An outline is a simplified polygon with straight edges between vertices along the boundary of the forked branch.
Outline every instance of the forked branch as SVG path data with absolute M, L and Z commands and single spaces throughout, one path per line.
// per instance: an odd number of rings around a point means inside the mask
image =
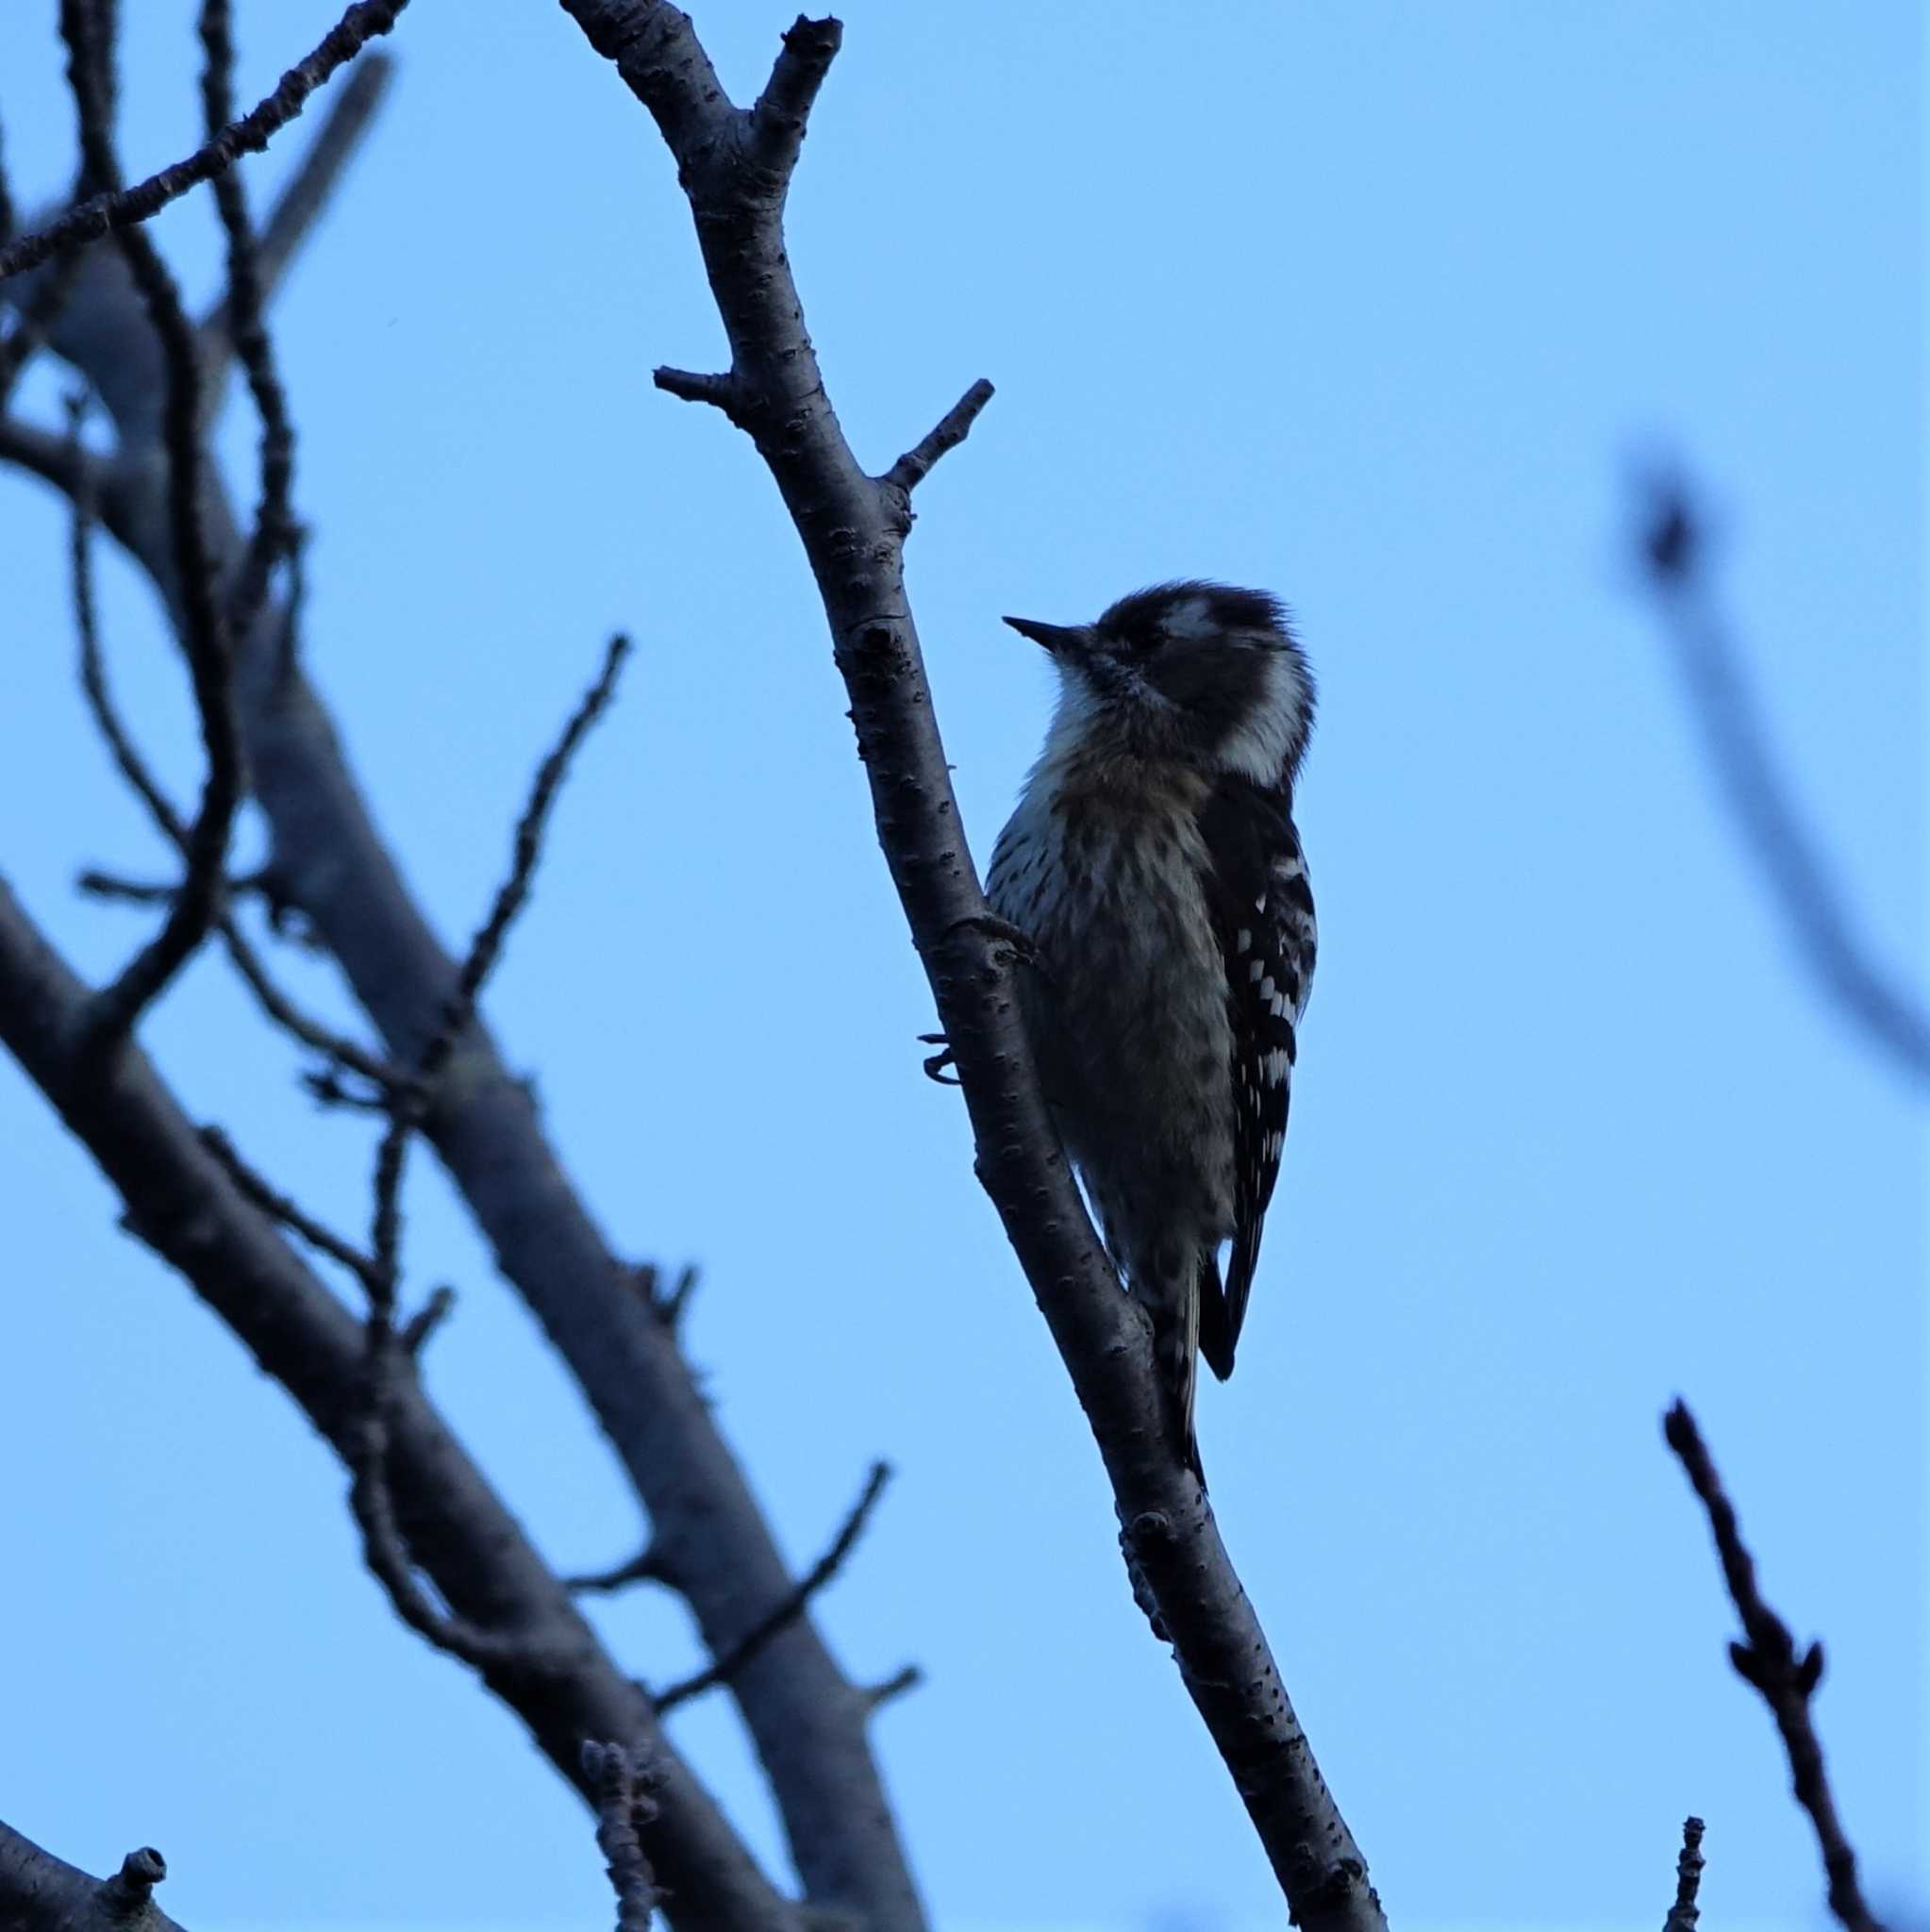
M 1809 1707 L 1824 1669 L 1822 1646 L 1815 1641 L 1800 1656 L 1788 1626 L 1761 1597 L 1752 1556 L 1741 1540 L 1737 1515 L 1689 1407 L 1678 1399 L 1665 1415 L 1665 1436 L 1706 1511 L 1728 1591 L 1743 1625 L 1744 1640 L 1728 1647 L 1733 1668 L 1761 1694 L 1775 1721 L 1789 1758 L 1795 1796 L 1814 1824 L 1827 1876 L 1829 1907 L 1848 1932 L 1884 1932 L 1861 1893 L 1855 1856 L 1838 1814 Z
M 786 252 L 781 213 L 812 103 L 840 41 L 838 23 L 801 21 L 790 29 L 758 107 L 743 110 L 725 94 L 686 15 L 662 0 L 562 0 L 565 8 L 653 117 L 676 163 L 731 351 L 728 412 L 750 432 L 783 497 L 816 576 L 871 788 L 878 835 L 938 1005 L 975 1130 L 978 1168 L 1068 1367 L 1109 1474 L 1130 1548 L 1193 1698 L 1237 1785 L 1298 1923 L 1317 1932 L 1366 1932 L 1384 1924 L 1359 1852 L 1317 1770 L 1261 1631 L 1196 1484 L 1168 1453 L 1145 1324 L 1119 1289 L 1058 1149 L 1011 996 L 1009 951 L 987 933 L 987 908 L 961 828 L 902 575 L 909 492 L 966 433 L 990 392 L 979 384 L 883 477 L 867 474 L 847 444 L 825 392 Z M 658 382 L 679 395 L 717 402 L 719 385 L 674 375 Z

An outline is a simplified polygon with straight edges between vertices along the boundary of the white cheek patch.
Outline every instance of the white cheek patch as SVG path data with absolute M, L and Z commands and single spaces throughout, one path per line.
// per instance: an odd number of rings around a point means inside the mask
M 1277 783 L 1295 747 L 1305 741 L 1307 719 L 1307 692 L 1295 658 L 1289 651 L 1269 651 L 1264 658 L 1262 695 L 1249 716 L 1225 742 L 1221 754 L 1224 766 L 1268 787 Z

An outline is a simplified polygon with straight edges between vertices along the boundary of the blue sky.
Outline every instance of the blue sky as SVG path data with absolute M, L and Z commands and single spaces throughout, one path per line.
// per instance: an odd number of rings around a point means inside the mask
M 1698 1407 L 1777 1605 L 1831 1657 L 1818 1721 L 1878 1899 L 1925 1896 L 1923 1108 L 1812 996 L 1723 822 L 1626 556 L 1630 462 L 1666 446 L 1709 486 L 1722 579 L 1778 741 L 1885 958 L 1922 958 L 1922 15 L 1909 4 L 1339 5 L 907 7 L 858 0 L 793 194 L 791 249 L 831 391 L 859 456 L 880 469 L 980 374 L 999 398 L 922 494 L 910 583 L 966 818 L 984 857 L 1043 729 L 1048 671 L 998 613 L 1077 621 L 1140 582 L 1195 573 L 1268 585 L 1293 604 L 1324 698 L 1300 807 L 1323 936 L 1287 1157 L 1237 1379 L 1203 1395 L 1200 1429 L 1226 1536 L 1389 1909 L 1407 1924 L 1654 1922 L 1666 1905 L 1682 1814 L 1706 1817 L 1712 1923 L 1815 1924 L 1821 1885 L 1764 1713 L 1722 1661 L 1731 1613 L 1657 1417 L 1678 1390 Z M 404 17 L 391 102 L 275 318 L 301 430 L 300 512 L 314 526 L 308 657 L 411 879 L 445 934 L 466 933 L 495 883 L 528 773 L 617 625 L 641 648 L 562 807 L 539 891 L 488 1008 L 591 1206 L 624 1252 L 705 1265 L 690 1343 L 789 1550 L 808 1562 L 879 1454 L 900 1476 L 822 1620 L 855 1675 L 922 1662 L 929 1683 L 880 1718 L 878 1743 L 929 1902 L 948 1925 L 1276 1924 L 1278 1898 L 1235 1799 L 1123 1584 L 1103 1479 L 1062 1372 L 972 1173 L 963 1108 L 917 1071 L 932 1008 L 886 879 L 808 574 L 753 451 L 717 417 L 651 391 L 652 364 L 713 365 L 721 341 L 671 168 L 645 116 L 553 6 L 423 3 Z M 397 1625 L 357 1563 L 338 1468 L 192 1297 L 123 1236 L 90 1164 L 9 1065 L 0 1068 L 14 1310 L 0 1442 L 17 1563 L 0 1623 L 8 1680 L 0 1816 L 94 1870 L 146 1840 L 169 1855 L 168 1905 L 189 1924 L 594 1924 L 608 1908 L 586 1820 L 507 1716 Z M 58 510 L 33 483 L 0 475 L 0 865 L 84 971 L 110 971 L 141 928 L 71 893 L 81 864 L 160 873 L 161 857 L 86 727 L 73 684 Z M 640 1524 L 557 1367 L 425 1162 L 409 1201 L 414 1278 L 460 1288 L 429 1383 L 560 1568 L 621 1558 Z M 369 1133 L 309 1109 L 286 1053 L 207 958 L 146 1030 L 187 1104 L 341 1222 L 362 1215 Z M 108 648 L 129 712 L 182 792 L 195 774 L 183 680 L 141 580 L 103 558 Z M 0 108 L 18 192 L 56 192 L 71 153 L 49 7 L 0 19 Z M 125 159 L 144 171 L 193 143 L 191 6 L 128 8 Z M 713 1700 L 673 1724 L 760 1847 L 776 1835 L 728 1709 Z M 644 1594 L 597 1614 L 639 1674 L 668 1680 L 695 1658 L 675 1605 Z M 258 94 L 333 15 L 313 6 L 242 8 L 243 95 Z M 712 4 L 696 14 L 728 84 L 754 92 L 787 14 Z M 193 288 L 215 284 L 210 215 L 187 206 L 157 226 Z M 318 1008 L 347 1013 L 326 970 L 292 958 L 284 974 Z

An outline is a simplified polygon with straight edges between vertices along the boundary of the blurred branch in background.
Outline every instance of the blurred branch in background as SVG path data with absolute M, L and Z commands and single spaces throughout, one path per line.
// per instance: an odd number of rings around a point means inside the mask
M 370 124 L 383 78 L 349 78 L 273 210 L 258 229 L 235 183 L 219 191 L 227 287 L 199 329 L 188 323 L 140 217 L 159 203 L 138 190 L 56 222 L 10 258 L 58 261 L 0 282 L 0 304 L 24 318 L 7 340 L 9 372 L 43 345 L 85 380 L 113 432 L 106 449 L 17 416 L 0 415 L 0 457 L 52 484 L 74 507 L 73 570 L 87 695 L 121 769 L 172 844 L 194 857 L 186 884 L 130 896 L 162 908 L 170 973 L 191 941 L 217 929 L 270 1020 L 327 1063 L 310 1087 L 388 1124 L 370 1248 L 350 1244 L 180 1112 L 130 1036 L 165 974 L 143 968 L 137 1002 L 116 998 L 95 1060 L 79 1062 L 74 1026 L 101 1004 L 0 888 L 0 1037 L 121 1193 L 128 1227 L 182 1273 L 309 1415 L 355 1474 L 352 1501 L 371 1564 L 405 1620 L 472 1664 L 588 1801 L 603 1799 L 580 1748 L 590 1739 L 644 1753 L 657 1788 L 631 1817 L 678 1924 L 798 1929 L 808 1910 L 847 1915 L 881 1932 L 920 1932 L 924 1922 L 869 1740 L 877 1692 L 843 1675 L 813 1624 L 812 1584 L 800 1591 L 681 1351 L 675 1324 L 610 1250 L 543 1131 L 529 1083 L 511 1075 L 474 1004 L 530 879 L 542 816 L 576 741 L 607 699 L 621 646 L 536 783 L 507 887 L 464 960 L 450 957 L 414 902 L 343 757 L 341 736 L 301 668 L 291 417 L 268 339 L 266 306 Z M 667 1738 L 650 1694 L 615 1662 L 421 1391 L 415 1358 L 447 1295 L 405 1323 L 395 1307 L 402 1151 L 417 1132 L 436 1148 L 503 1273 L 534 1309 L 623 1464 L 649 1524 L 655 1580 L 689 1605 L 719 1681 L 741 1713 L 775 1800 L 805 1899 L 768 1878 Z M 219 697 L 271 849 L 253 875 L 277 937 L 288 913 L 334 958 L 380 1044 L 365 1048 L 305 1019 L 275 988 L 240 929 L 223 854 L 164 797 L 108 696 L 88 566 L 95 519 L 151 580 L 207 700 Z M 114 8 L 110 0 L 62 0 L 88 158 L 83 188 L 111 188 Z M 242 525 L 208 446 L 218 374 L 238 358 L 261 431 L 253 527 Z M 360 5 L 270 101 L 281 125 L 318 80 L 401 8 Z M 202 117 L 210 129 L 233 108 L 228 0 L 201 0 Z M 257 111 L 158 181 L 178 188 L 220 175 Z M 361 1320 L 323 1285 L 291 1240 L 346 1269 L 371 1301 Z
M 1744 1640 L 1728 1647 L 1735 1671 L 1762 1695 L 1775 1721 L 1789 1758 L 1795 1796 L 1814 1824 L 1827 1876 L 1829 1906 L 1847 1932 L 1884 1932 L 1860 1892 L 1855 1857 L 1838 1818 L 1809 1707 L 1822 1675 L 1823 1651 L 1817 1640 L 1799 1657 L 1789 1628 L 1760 1595 L 1752 1557 L 1741 1540 L 1737 1517 L 1689 1408 L 1678 1399 L 1664 1417 L 1665 1436 L 1706 1511 L 1729 1593 L 1743 1624 Z
M 1840 886 L 1794 803 L 1794 788 L 1772 755 L 1765 721 L 1709 581 L 1706 540 L 1700 509 L 1689 486 L 1666 475 L 1649 483 L 1641 541 L 1647 577 L 1717 782 L 1746 846 L 1759 867 L 1792 943 L 1828 999 L 1869 1043 L 1917 1085 L 1930 1087 L 1930 1016 L 1919 999 L 1873 959 Z

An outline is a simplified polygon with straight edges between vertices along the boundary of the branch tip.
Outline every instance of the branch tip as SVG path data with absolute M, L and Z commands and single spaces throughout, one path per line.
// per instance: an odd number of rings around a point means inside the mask
M 1821 1649 L 1813 1643 L 1799 1659 L 1789 1628 L 1760 1594 L 1753 1558 L 1741 1538 L 1737 1515 L 1690 1410 L 1678 1397 L 1664 1415 L 1664 1434 L 1706 1513 L 1730 1597 L 1744 1627 L 1744 1640 L 1728 1647 L 1733 1666 L 1767 1703 L 1782 1739 L 1797 1800 L 1812 1821 L 1825 1870 L 1830 1908 L 1848 1932 L 1883 1932 L 1862 1895 L 1854 1854 L 1838 1816 L 1810 1710 L 1810 1699 L 1822 1672 Z
M 735 424 L 740 419 L 741 404 L 734 377 L 730 373 L 709 374 L 692 372 L 662 365 L 653 372 L 653 383 L 657 389 L 680 400 L 707 404 L 720 409 Z
M 1684 1821 L 1682 1849 L 1678 1858 L 1676 1898 L 1665 1922 L 1664 1932 L 1692 1932 L 1699 1917 L 1697 1903 L 1701 1876 L 1705 1863 L 1701 1849 L 1705 1829 L 1704 1820 L 1692 1815 Z
M 907 497 L 943 457 L 964 441 L 975 421 L 995 393 L 992 383 L 982 378 L 974 382 L 929 432 L 910 450 L 902 455 L 879 480 L 883 488 L 903 492 Z
M 767 84 L 749 113 L 748 148 L 753 159 L 772 179 L 780 195 L 795 168 L 812 107 L 825 76 L 841 45 L 842 24 L 833 16 L 815 20 L 800 15 L 782 36 L 782 44 Z

